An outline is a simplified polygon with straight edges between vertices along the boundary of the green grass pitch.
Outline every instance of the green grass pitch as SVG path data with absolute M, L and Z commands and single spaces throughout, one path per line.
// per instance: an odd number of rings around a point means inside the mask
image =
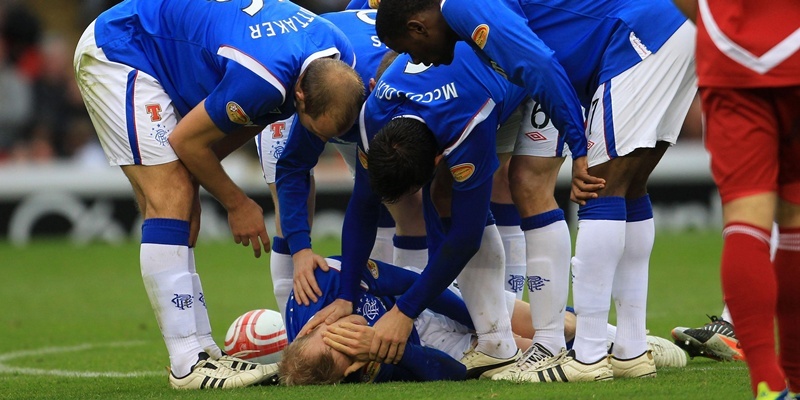
M 73 246 L 64 241 L 44 240 L 22 249 L 0 242 L 0 381 L 0 399 L 245 399 L 540 399 L 750 399 L 747 370 L 743 363 L 719 363 L 704 359 L 690 360 L 687 368 L 659 370 L 657 379 L 621 380 L 603 383 L 525 384 L 485 381 L 449 383 L 398 383 L 295 388 L 263 387 L 225 391 L 179 392 L 169 388 L 166 378 L 167 354 L 141 282 L 138 261 L 138 244 Z M 648 326 L 652 334 L 668 337 L 672 326 L 699 326 L 707 321 L 705 314 L 717 314 L 722 310 L 718 263 L 721 247 L 720 232 L 658 233 L 652 258 L 649 289 Z M 209 306 L 215 337 L 220 344 L 230 323 L 244 311 L 259 308 L 276 308 L 271 292 L 268 256 L 254 259 L 251 250 L 231 243 L 201 243 L 195 253 Z M 318 252 L 328 255 L 338 252 L 339 241 L 332 239 L 314 242 Z

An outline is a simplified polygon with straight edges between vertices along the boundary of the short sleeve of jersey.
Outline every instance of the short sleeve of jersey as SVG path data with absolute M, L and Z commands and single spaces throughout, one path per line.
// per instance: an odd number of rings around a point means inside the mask
M 223 46 L 217 51 L 228 60 L 225 66 L 225 73 L 221 81 L 206 99 L 206 109 L 214 122 L 224 132 L 228 132 L 237 126 L 252 124 L 264 126 L 275 121 L 289 118 L 295 111 L 292 94 L 295 83 L 305 67 L 315 59 L 326 57 L 334 57 L 351 66 L 355 64 L 355 55 L 351 44 L 342 32 L 327 20 L 317 17 L 314 25 L 306 30 L 303 36 L 291 40 L 273 41 L 268 52 L 261 50 L 251 49 L 251 51 L 261 51 L 257 57 L 234 47 Z
M 227 133 L 238 127 L 250 124 L 265 125 L 279 119 L 282 114 L 279 109 L 284 102 L 284 94 L 273 85 L 252 71 L 231 60 L 221 83 L 210 93 L 205 102 L 205 108 L 212 120 L 219 129 Z
M 544 105 L 559 131 L 567 137 L 570 148 L 577 157 L 585 155 L 586 140 L 584 134 L 584 122 L 580 110 L 580 103 L 565 70 L 558 62 L 553 51 L 528 27 L 526 18 L 516 2 L 512 1 L 466 0 L 446 0 L 442 5 L 442 12 L 448 23 L 456 33 L 478 51 L 479 56 L 497 72 L 512 82 L 526 88 L 530 96 Z M 509 48 L 508 43 L 513 43 L 515 47 Z
M 471 190 L 492 177 L 499 164 L 496 154 L 496 134 L 498 122 L 498 109 L 492 106 L 490 99 L 481 111 L 486 113 L 485 117 L 479 114 L 476 118 L 485 118 L 471 129 L 465 139 L 453 147 L 445 148 L 445 158 L 453 178 L 453 189 L 461 191 Z M 474 118 L 473 122 L 477 122 Z

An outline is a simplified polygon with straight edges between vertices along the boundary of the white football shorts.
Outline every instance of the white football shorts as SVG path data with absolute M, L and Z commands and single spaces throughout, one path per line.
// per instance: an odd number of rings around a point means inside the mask
M 690 22 L 685 22 L 658 51 L 648 56 L 641 62 L 599 86 L 593 97 L 587 116 L 588 163 L 590 167 L 598 165 L 617 157 L 626 155 L 638 148 L 654 148 L 658 141 L 665 141 L 671 144 L 675 143 L 697 89 L 694 54 L 695 48 L 694 40 L 696 29 Z
M 167 163 L 179 159 L 167 140 L 180 118 L 167 94 L 157 80 L 144 72 L 125 65 L 108 60 L 102 50 L 96 46 L 93 22 L 85 31 L 79 41 L 74 58 L 74 65 L 77 83 L 99 139 L 110 165 L 155 165 Z
M 564 145 L 559 146 L 558 141 L 559 132 L 553 125 L 549 117 L 538 102 L 527 98 L 515 111 L 497 130 L 497 154 L 513 153 L 513 155 L 544 157 L 564 157 L 569 154 L 568 148 Z
M 291 118 L 273 123 L 267 126 L 257 137 L 255 142 L 262 169 L 263 175 L 267 184 L 271 184 L 275 183 L 276 177 L 276 168 L 277 162 L 283 153 L 293 125 L 296 117 L 292 116 Z M 328 143 L 332 145 L 340 153 L 346 164 L 351 176 L 354 176 L 357 153 L 357 147 L 356 143 L 340 141 L 336 139 L 332 139 Z M 313 170 L 309 173 L 313 176 Z

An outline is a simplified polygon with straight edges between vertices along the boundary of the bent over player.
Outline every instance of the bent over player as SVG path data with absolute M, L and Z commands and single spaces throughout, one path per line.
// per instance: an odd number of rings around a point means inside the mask
M 248 197 L 221 168 L 220 159 L 257 134 L 263 126 L 297 112 L 301 123 L 318 134 L 342 133 L 352 125 L 363 97 L 363 83 L 350 66 L 354 61 L 351 46 L 342 33 L 328 22 L 289 2 L 254 2 L 243 0 L 212 2 L 185 0 L 127 0 L 104 12 L 86 29 L 77 47 L 73 65 L 80 90 L 110 164 L 120 166 L 132 185 L 143 219 L 140 259 L 142 278 L 170 357 L 169 385 L 182 389 L 227 388 L 248 386 L 264 379 L 265 371 L 223 354 L 212 338 L 205 297 L 195 266 L 193 252 L 200 221 L 198 182 L 227 208 L 230 227 L 236 243 L 252 245 L 256 258 L 269 243 L 261 207 Z
M 416 62 L 447 64 L 455 58 L 456 42 L 463 41 L 471 46 L 485 63 L 510 80 L 526 88 L 530 96 L 541 103 L 559 132 L 576 144 L 582 136 L 584 149 L 570 144 L 573 158 L 572 199 L 579 202 L 579 226 L 572 267 L 574 302 L 578 318 L 576 341 L 572 350 L 526 367 L 515 376 L 531 381 L 597 381 L 620 377 L 653 376 L 656 369 L 647 353 L 645 325 L 649 259 L 654 240 L 653 212 L 646 185 L 650 174 L 677 136 L 696 91 L 693 50 L 694 28 L 668 0 L 642 0 L 578 1 L 553 3 L 513 0 L 381 0 L 375 29 L 382 41 L 395 51 L 409 53 Z M 609 357 L 603 344 L 612 295 L 616 306 L 618 327 L 613 356 Z M 581 109 L 586 109 L 586 124 Z

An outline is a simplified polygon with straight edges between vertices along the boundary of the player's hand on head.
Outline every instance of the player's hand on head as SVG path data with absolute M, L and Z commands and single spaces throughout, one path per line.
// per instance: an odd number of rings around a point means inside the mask
M 374 335 L 374 329 L 367 325 L 357 324 L 350 322 L 341 322 L 328 327 L 327 331 L 322 333 L 324 342 L 334 349 L 352 358 L 356 361 L 371 361 L 370 354 L 370 350 Z
M 297 252 L 292 256 L 294 267 L 293 287 L 295 298 L 300 303 L 307 306 L 312 302 L 317 302 L 322 293 L 315 278 L 314 270 L 318 267 L 327 272 L 329 268 L 324 258 L 313 252 L 310 248 L 306 248 Z
M 256 258 L 260 257 L 263 249 L 267 254 L 270 250 L 270 241 L 264 220 L 262 208 L 254 201 L 247 196 L 237 206 L 228 208 L 228 219 L 231 231 L 235 242 L 246 247 L 252 244 L 254 254 Z
M 412 330 L 414 320 L 404 314 L 395 306 L 390 311 L 383 315 L 373 327 L 375 331 L 370 350 L 370 359 L 380 362 L 397 364 L 402 359 L 406 343 Z
M 347 368 L 344 374 L 345 377 L 350 375 L 352 373 L 357 371 L 362 368 L 370 362 L 368 361 L 356 361 Z
M 352 314 L 353 308 L 352 302 L 342 299 L 336 299 L 336 300 L 319 311 L 301 328 L 300 333 L 302 334 L 306 334 L 324 322 L 329 325 L 332 324 L 341 318 L 348 315 Z
M 598 197 L 598 191 L 605 187 L 605 180 L 601 178 L 595 177 L 588 173 L 588 164 L 587 157 L 584 156 L 573 160 L 572 177 L 572 184 L 570 200 L 580 205 L 585 205 L 586 201 Z

